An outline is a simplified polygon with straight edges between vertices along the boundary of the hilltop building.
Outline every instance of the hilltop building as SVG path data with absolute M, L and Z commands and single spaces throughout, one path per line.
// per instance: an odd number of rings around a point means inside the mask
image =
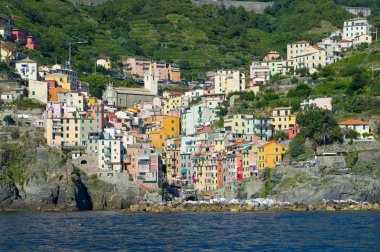
M 106 103 L 107 105 L 116 107 L 121 108 L 127 108 L 132 107 L 136 104 L 151 100 L 157 95 L 158 91 L 158 77 L 151 75 L 144 75 L 144 88 L 132 88 L 118 87 L 114 87 L 112 83 L 108 84 L 106 89 L 103 93 L 102 98 Z

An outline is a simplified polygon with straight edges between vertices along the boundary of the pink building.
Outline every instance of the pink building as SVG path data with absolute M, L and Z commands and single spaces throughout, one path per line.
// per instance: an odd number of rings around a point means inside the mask
M 27 38 L 26 47 L 32 50 L 41 50 L 41 47 L 38 41 L 32 36 L 27 36 Z
M 289 139 L 293 139 L 295 138 L 297 134 L 301 132 L 301 127 L 298 125 L 290 125 L 289 128 L 288 133 Z
M 133 180 L 142 185 L 144 189 L 150 189 L 157 188 L 161 185 L 163 172 L 162 171 L 162 162 L 160 154 L 154 153 L 149 143 L 138 143 L 131 145 L 127 152 L 127 172 L 132 175 Z
M 27 42 L 27 32 L 19 29 L 13 29 L 12 32 L 12 40 L 15 41 L 22 41 L 25 45 Z

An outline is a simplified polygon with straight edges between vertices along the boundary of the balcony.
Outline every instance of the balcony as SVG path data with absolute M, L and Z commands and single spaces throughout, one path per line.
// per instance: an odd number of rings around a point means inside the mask
M 62 130 L 60 129 L 58 130 L 53 130 L 53 134 L 62 134 Z
M 150 172 L 150 165 L 148 164 L 140 164 L 139 163 L 138 168 L 139 173 L 145 173 Z

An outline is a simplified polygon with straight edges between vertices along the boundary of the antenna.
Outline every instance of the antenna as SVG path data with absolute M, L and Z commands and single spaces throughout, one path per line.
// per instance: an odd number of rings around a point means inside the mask
M 68 71 L 69 70 L 71 70 L 71 48 L 72 44 L 84 44 L 88 42 L 85 40 L 80 40 L 82 41 L 77 41 L 65 43 L 68 45 L 69 45 L 69 58 L 67 64 Z M 77 39 L 79 39 L 78 37 Z

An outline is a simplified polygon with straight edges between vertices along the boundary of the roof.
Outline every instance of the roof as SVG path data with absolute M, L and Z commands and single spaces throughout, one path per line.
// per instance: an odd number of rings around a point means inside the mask
M 317 46 L 313 46 L 311 47 L 317 50 L 323 50 L 321 47 Z
M 46 75 L 45 78 L 50 77 L 64 77 L 68 76 L 68 75 L 60 73 L 53 73 Z
M 54 88 L 50 90 L 49 91 L 50 101 L 57 101 L 58 99 L 58 93 L 61 92 L 70 92 L 69 90 L 59 87 L 55 88 Z
M 302 40 L 294 42 L 294 44 L 305 44 L 310 42 L 305 40 Z
M 344 121 L 337 124 L 342 125 L 367 125 L 370 123 L 359 120 L 349 119 L 351 120 Z
M 115 89 L 117 93 L 131 94 L 142 95 L 149 95 L 154 96 L 154 95 L 150 90 L 143 88 L 129 88 L 117 87 Z
M 344 43 L 351 42 L 353 41 L 344 39 L 339 41 L 339 42 Z
M 23 59 L 17 62 L 18 63 L 36 63 L 36 61 L 34 61 L 28 58 L 24 59 Z

